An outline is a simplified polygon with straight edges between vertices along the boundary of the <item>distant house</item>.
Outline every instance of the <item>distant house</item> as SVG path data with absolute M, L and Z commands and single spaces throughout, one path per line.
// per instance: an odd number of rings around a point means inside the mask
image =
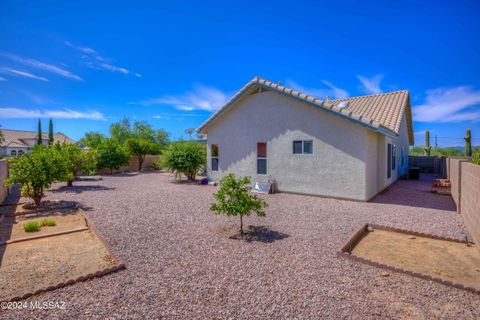
M 38 133 L 35 131 L 11 130 L 5 129 L 1 129 L 4 139 L 4 141 L 0 143 L 0 155 L 7 157 L 20 155 L 31 151 L 31 148 L 37 144 L 37 140 Z M 65 142 L 71 144 L 77 144 L 77 142 L 69 137 L 62 133 L 54 133 L 54 142 Z M 49 138 L 47 133 L 42 133 L 42 141 L 44 145 L 48 145 Z
M 239 176 L 251 176 L 254 183 L 274 179 L 279 191 L 367 201 L 407 172 L 409 146 L 414 143 L 410 97 L 408 91 L 400 91 L 334 100 L 322 100 L 255 76 L 221 108 L 196 130 L 207 135 L 208 178 L 216 180 L 231 172 Z

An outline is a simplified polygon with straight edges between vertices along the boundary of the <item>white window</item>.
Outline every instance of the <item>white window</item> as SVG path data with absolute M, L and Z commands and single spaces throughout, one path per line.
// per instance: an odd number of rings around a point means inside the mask
M 16 150 L 12 150 L 11 153 L 11 155 L 12 157 L 17 156 L 17 151 Z
M 211 170 L 214 171 L 218 171 L 219 163 L 219 149 L 217 144 L 212 144 L 211 147 Z

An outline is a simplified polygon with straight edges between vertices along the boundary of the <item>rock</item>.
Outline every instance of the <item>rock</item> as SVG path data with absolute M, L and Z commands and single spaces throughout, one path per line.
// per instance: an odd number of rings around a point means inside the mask
M 417 238 L 414 236 L 409 236 L 409 239 L 413 239 L 412 240 Z
M 390 273 L 386 271 L 382 271 L 381 274 L 382 277 L 389 277 L 390 275 Z
M 372 232 L 375 230 L 370 226 L 368 226 L 367 229 L 368 232 Z

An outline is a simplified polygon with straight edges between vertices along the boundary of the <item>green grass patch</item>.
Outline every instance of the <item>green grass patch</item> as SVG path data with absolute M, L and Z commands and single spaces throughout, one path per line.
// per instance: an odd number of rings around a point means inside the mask
M 40 224 L 36 221 L 32 221 L 25 223 L 23 226 L 25 231 L 28 232 L 35 232 L 40 230 Z
M 52 227 L 50 226 L 55 226 L 56 224 L 56 222 L 54 220 L 50 219 L 44 219 L 40 222 L 40 226 L 42 227 L 47 226 Z

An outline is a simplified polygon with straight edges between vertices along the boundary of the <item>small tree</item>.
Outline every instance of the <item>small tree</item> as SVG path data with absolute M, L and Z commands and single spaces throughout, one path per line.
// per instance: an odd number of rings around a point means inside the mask
M 245 177 L 237 179 L 234 174 L 229 174 L 220 181 L 221 186 L 218 192 L 214 195 L 218 203 L 212 204 L 210 209 L 216 214 L 224 214 L 228 216 L 240 216 L 240 233 L 243 234 L 243 216 L 249 216 L 253 210 L 259 217 L 265 217 L 266 213 L 262 210 L 269 205 L 262 199 L 250 193 L 249 191 L 251 187 L 250 182 L 250 177 Z
M 54 137 L 53 122 L 51 118 L 50 117 L 49 124 L 49 133 L 48 135 L 49 139 L 49 143 L 48 141 L 49 146 L 53 145 L 54 143 Z
M 27 153 L 20 157 L 16 157 L 9 159 L 9 176 L 5 181 L 6 186 L 11 186 L 12 184 L 21 183 L 21 195 L 33 199 L 36 205 L 39 206 L 44 195 L 44 190 L 50 187 L 53 182 L 58 181 L 65 181 L 68 177 L 65 161 L 59 152 L 54 148 L 48 148 L 42 145 L 34 147 L 31 153 Z
M 97 168 L 109 168 L 112 175 L 114 169 L 119 169 L 120 166 L 128 164 L 130 156 L 127 150 L 117 142 L 111 139 L 107 139 L 99 145 L 97 152 L 98 154 Z
M 126 141 L 126 144 L 131 154 L 136 156 L 139 162 L 138 172 L 142 170 L 142 166 L 146 155 L 150 154 L 154 154 L 158 153 L 158 148 L 156 144 L 152 142 L 145 139 L 137 139 L 131 138 Z
M 61 144 L 57 144 L 56 147 L 60 152 L 65 161 L 67 173 L 66 178 L 68 188 L 73 186 L 73 180 L 80 171 L 85 171 L 89 173 L 95 170 L 97 161 L 96 156 L 96 150 L 91 150 L 85 153 L 79 146 L 72 144 L 63 143 Z
M 189 181 L 195 181 L 196 174 L 206 163 L 206 153 L 205 146 L 199 143 L 191 141 L 178 141 L 170 144 L 162 153 L 162 166 L 178 175 L 183 174 L 186 176 Z

